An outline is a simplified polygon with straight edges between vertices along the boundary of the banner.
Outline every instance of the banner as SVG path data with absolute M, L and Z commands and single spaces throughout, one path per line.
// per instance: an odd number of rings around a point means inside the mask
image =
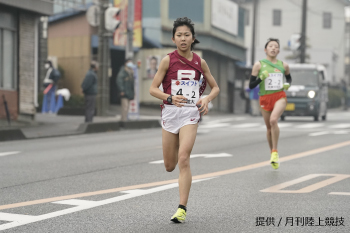
M 127 33 L 127 26 L 128 4 L 128 0 L 114 0 L 114 6 L 119 8 L 122 10 L 121 11 L 119 16 L 121 21 L 121 25 L 119 27 L 114 33 L 114 45 L 119 46 L 126 46 L 127 38 L 126 31 Z M 142 47 L 142 0 L 134 0 L 134 28 L 133 47 L 138 47 L 138 48 Z
M 238 6 L 236 3 L 229 0 L 212 0 L 211 3 L 212 3 L 211 14 L 211 24 L 215 27 L 216 27 L 233 35 L 237 35 L 238 33 Z

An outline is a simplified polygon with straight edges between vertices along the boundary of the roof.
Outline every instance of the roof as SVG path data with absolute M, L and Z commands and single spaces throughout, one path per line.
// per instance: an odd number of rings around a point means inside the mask
M 93 5 L 93 3 L 89 3 L 81 6 L 77 8 L 72 8 L 66 11 L 53 15 L 49 17 L 49 23 L 53 23 L 54 22 L 65 19 L 78 15 L 86 13 L 87 9 L 91 6 Z

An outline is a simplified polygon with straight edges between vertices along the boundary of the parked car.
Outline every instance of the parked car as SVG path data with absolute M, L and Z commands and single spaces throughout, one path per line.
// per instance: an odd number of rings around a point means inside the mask
M 326 69 L 323 65 L 313 64 L 289 64 L 290 70 L 292 78 L 292 85 L 286 93 L 288 102 L 285 111 L 281 116 L 281 120 L 285 120 L 285 116 L 312 116 L 316 122 L 321 118 L 326 121 L 327 112 L 328 92 L 328 86 Z

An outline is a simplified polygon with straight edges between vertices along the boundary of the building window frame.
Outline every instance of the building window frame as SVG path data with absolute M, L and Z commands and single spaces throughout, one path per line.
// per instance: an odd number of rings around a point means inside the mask
M 272 25 L 275 26 L 282 26 L 282 10 L 280 9 L 273 9 L 272 20 Z
M 249 16 L 250 18 L 250 11 L 247 9 L 245 9 L 244 14 L 244 24 L 245 26 L 249 26 L 250 20 Z
M 323 28 L 326 29 L 331 29 L 332 27 L 332 13 L 330 12 L 323 12 Z
M 5 15 L 10 16 L 12 22 L 6 25 L 4 20 L 0 26 L 0 90 L 17 90 L 17 72 L 18 74 L 17 66 L 18 62 L 17 61 L 18 55 L 17 51 L 18 51 L 18 13 L 10 8 L 5 8 L 0 10 L 0 14 L 4 14 Z M 6 70 L 5 67 L 9 67 L 5 64 L 7 63 L 12 65 L 11 70 Z M 6 79 L 6 72 L 9 72 L 11 77 Z M 7 54 L 12 55 L 9 62 Z M 12 38 L 9 40 L 5 40 L 7 36 Z M 10 47 L 6 46 L 6 42 L 12 46 Z M 5 55 L 5 49 L 9 49 L 7 53 Z

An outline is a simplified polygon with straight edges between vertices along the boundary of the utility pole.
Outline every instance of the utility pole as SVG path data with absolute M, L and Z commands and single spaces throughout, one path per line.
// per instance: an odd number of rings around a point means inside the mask
M 306 30 L 307 12 L 307 0 L 303 0 L 302 11 L 302 27 L 301 25 L 302 30 L 300 40 L 300 63 L 305 63 L 305 59 L 306 43 Z
M 251 53 L 251 64 L 253 67 L 255 60 L 255 45 L 256 29 L 256 17 L 257 13 L 256 15 L 257 9 L 257 0 L 254 0 L 253 5 L 253 14 L 252 31 L 252 36 Z
M 99 0 L 100 13 L 99 18 L 100 16 L 100 22 L 98 32 L 99 37 L 98 54 L 99 71 L 98 72 L 98 92 L 96 101 L 97 113 L 98 116 L 106 116 L 109 103 L 108 72 L 109 62 L 108 64 L 109 58 L 109 46 L 108 42 L 109 34 L 105 28 L 105 12 L 109 5 L 109 0 Z
M 134 19 L 134 8 L 135 8 L 134 4 L 134 0 L 128 0 L 128 6 L 127 25 L 127 40 L 125 52 L 125 56 L 126 60 L 128 58 L 133 59 L 134 54 L 133 51 L 133 37 Z

